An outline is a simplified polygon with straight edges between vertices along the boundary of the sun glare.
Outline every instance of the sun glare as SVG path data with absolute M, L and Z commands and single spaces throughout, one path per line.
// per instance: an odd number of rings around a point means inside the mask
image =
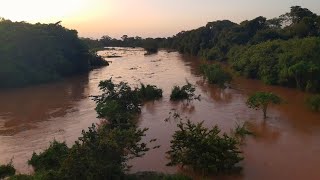
M 48 23 L 56 21 L 63 20 L 66 18 L 71 18 L 79 13 L 85 8 L 86 4 L 86 0 L 54 0 L 50 1 L 40 0 L 30 0 L 26 1 L 18 0 L 7 0 L 2 2 L 0 8 L 0 16 L 13 21 L 21 21 L 34 22 L 32 23 L 39 22 Z

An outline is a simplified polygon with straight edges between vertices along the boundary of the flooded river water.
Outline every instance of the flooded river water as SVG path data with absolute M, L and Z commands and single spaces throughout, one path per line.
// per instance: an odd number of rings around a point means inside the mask
M 167 159 L 165 153 L 169 149 L 171 137 L 176 129 L 176 121 L 164 121 L 173 109 L 194 121 L 205 121 L 206 126 L 219 125 L 223 131 L 228 131 L 238 123 L 247 121 L 250 129 L 255 133 L 257 137 L 249 137 L 242 148 L 245 159 L 242 163 L 243 169 L 242 175 L 229 179 L 302 179 L 315 180 L 320 179 L 319 165 L 320 161 L 320 113 L 310 112 L 304 105 L 305 93 L 292 89 L 264 85 L 260 82 L 237 77 L 232 83 L 232 88 L 223 90 L 205 83 L 198 70 L 200 60 L 194 57 L 185 56 L 175 52 L 171 53 L 160 51 L 157 55 L 145 56 L 141 49 L 121 49 L 110 51 L 101 51 L 100 55 L 121 55 L 121 58 L 110 58 L 110 66 L 92 71 L 88 74 L 69 78 L 60 82 L 20 89 L 0 91 L 0 164 L 7 163 L 12 160 L 19 173 L 29 173 L 33 170 L 26 164 L 33 152 L 38 152 L 48 147 L 50 141 L 54 140 L 65 141 L 70 145 L 80 136 L 82 130 L 99 121 L 96 117 L 95 104 L 88 96 L 99 94 L 98 82 L 112 77 L 115 82 L 125 81 L 134 86 L 141 82 L 156 85 L 164 90 L 164 97 L 159 101 L 148 103 L 144 105 L 138 122 L 139 126 L 149 128 L 146 140 L 156 138 L 160 148 L 149 152 L 143 157 L 129 162 L 133 165 L 132 172 L 141 171 L 155 171 L 171 173 L 178 172 L 178 168 L 166 167 Z M 270 91 L 276 93 L 286 100 L 286 104 L 270 108 L 268 112 L 269 118 L 264 122 L 261 112 L 247 108 L 245 102 L 248 95 L 255 91 Z M 174 85 L 184 85 L 187 81 L 197 86 L 196 94 L 201 94 L 201 101 L 195 101 L 187 106 L 182 103 L 170 103 L 169 98 L 171 90 Z

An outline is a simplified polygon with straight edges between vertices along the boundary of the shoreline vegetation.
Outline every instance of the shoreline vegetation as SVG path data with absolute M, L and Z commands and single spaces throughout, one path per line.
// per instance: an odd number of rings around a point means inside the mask
M 227 62 L 236 73 L 247 78 L 260 80 L 269 85 L 275 85 L 298 89 L 309 92 L 316 93 L 320 93 L 320 16 L 305 8 L 298 6 L 292 6 L 289 12 L 283 14 L 278 17 L 270 19 L 260 16 L 251 20 L 246 20 L 238 24 L 227 20 L 221 20 L 207 23 L 205 26 L 189 31 L 183 31 L 171 37 L 165 38 L 148 38 L 144 39 L 138 36 L 134 37 L 130 37 L 126 35 L 122 36 L 121 40 L 115 39 L 108 36 L 104 36 L 97 40 L 89 39 L 84 39 L 90 48 L 105 47 L 147 47 L 151 44 L 160 48 L 171 49 L 178 51 L 182 53 L 201 57 L 210 61 Z
M 90 52 L 88 47 L 78 36 L 77 31 L 64 28 L 59 23 L 53 24 L 31 24 L 24 22 L 14 22 L 4 19 L 0 19 L 0 37 L 1 41 L 0 46 L 0 88 L 15 88 L 38 84 L 56 81 L 66 77 L 88 72 L 92 69 L 103 66 L 107 66 L 108 62 L 94 52 Z

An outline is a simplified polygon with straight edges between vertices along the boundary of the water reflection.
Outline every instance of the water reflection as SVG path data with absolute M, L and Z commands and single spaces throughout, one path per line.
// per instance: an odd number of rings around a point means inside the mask
M 259 141 L 267 143 L 276 143 L 280 137 L 281 135 L 280 131 L 274 127 L 273 127 L 269 124 L 268 124 L 266 120 L 261 120 L 263 121 L 247 121 L 248 129 L 252 132 L 254 133 L 254 139 L 257 141 Z
M 214 85 L 209 84 L 203 79 L 196 82 L 196 83 L 198 86 L 203 92 L 204 93 L 211 97 L 211 99 L 215 101 L 217 103 L 221 104 L 221 105 L 230 103 L 231 101 L 232 103 L 232 89 L 226 88 L 220 88 Z
M 80 76 L 82 77 L 71 78 L 63 82 L 20 89 L 10 90 L 0 93 L 0 97 L 1 101 L 0 106 L 0 135 L 13 135 L 23 131 L 29 130 L 38 126 L 34 125 L 39 122 L 58 117 L 64 116 L 68 113 L 73 112 L 78 110 L 74 104 L 80 100 L 88 96 L 86 89 L 88 85 L 88 76 Z

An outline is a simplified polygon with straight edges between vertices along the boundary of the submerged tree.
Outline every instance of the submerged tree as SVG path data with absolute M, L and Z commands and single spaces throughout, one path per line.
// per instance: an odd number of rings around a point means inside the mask
M 320 111 L 320 95 L 314 95 L 312 96 L 308 98 L 307 98 L 306 102 L 308 106 L 309 106 L 311 110 L 316 111 Z
M 170 157 L 170 162 L 166 165 L 171 166 L 182 165 L 204 174 L 228 174 L 240 171 L 242 169 L 238 165 L 239 162 L 243 160 L 240 149 L 239 150 L 240 143 L 236 137 L 230 136 L 226 133 L 220 134 L 221 131 L 218 126 L 214 126 L 214 127 L 210 129 L 203 127 L 203 122 L 195 124 L 189 120 L 185 123 L 181 121 L 177 126 L 179 128 L 175 133 L 171 142 L 171 149 L 167 153 Z
M 270 104 L 281 104 L 283 100 L 282 99 L 282 98 L 272 93 L 268 92 L 257 92 L 255 93 L 249 97 L 246 103 L 248 107 L 258 110 L 258 109 L 262 109 L 264 118 L 266 119 L 267 117 L 267 109 Z
M 207 65 L 205 64 L 200 67 L 200 68 L 205 77 L 211 85 L 212 84 L 216 84 L 221 87 L 225 87 L 225 84 L 230 82 L 232 79 L 232 78 L 231 74 L 222 69 L 221 65 L 215 64 Z
M 194 99 L 198 99 L 199 101 L 200 95 L 196 96 L 194 92 L 195 92 L 196 89 L 195 86 L 188 82 L 187 83 L 187 84 L 181 87 L 179 86 L 174 86 L 171 93 L 170 98 L 170 100 L 175 101 L 183 100 L 187 100 L 188 102 Z

